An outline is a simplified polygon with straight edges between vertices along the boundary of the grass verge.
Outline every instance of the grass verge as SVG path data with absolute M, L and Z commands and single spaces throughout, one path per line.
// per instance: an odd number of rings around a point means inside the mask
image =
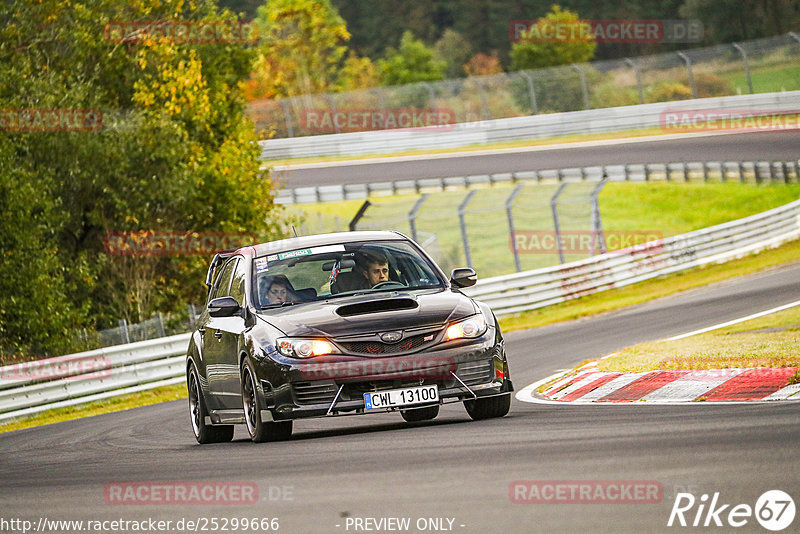
M 715 369 L 762 367 L 800 367 L 800 353 L 796 350 L 800 343 L 800 308 L 796 307 L 710 332 L 680 339 L 644 343 L 629 347 L 610 357 L 599 360 L 598 369 L 605 372 L 641 372 L 654 370 Z
M 120 411 L 142 406 L 149 405 L 188 397 L 186 384 L 169 385 L 145 391 L 79 405 L 49 410 L 33 415 L 24 417 L 5 423 L 0 424 L 0 433 L 96 415 Z

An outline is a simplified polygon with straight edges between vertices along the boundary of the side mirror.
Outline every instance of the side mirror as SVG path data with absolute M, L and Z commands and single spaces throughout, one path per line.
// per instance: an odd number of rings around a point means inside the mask
M 234 297 L 228 296 L 223 297 L 219 297 L 211 300 L 208 305 L 209 315 L 213 317 L 229 317 L 238 313 L 241 307 Z
M 477 281 L 477 274 L 472 268 L 457 268 L 452 271 L 450 281 L 452 285 L 460 288 L 473 286 Z

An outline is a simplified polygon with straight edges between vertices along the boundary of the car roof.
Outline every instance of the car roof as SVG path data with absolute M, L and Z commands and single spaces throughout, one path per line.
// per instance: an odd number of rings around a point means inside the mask
M 294 237 L 260 244 L 240 249 L 241 253 L 247 248 L 258 257 L 272 253 L 313 246 L 321 246 L 341 243 L 409 239 L 402 234 L 394 231 L 355 231 L 353 232 L 343 232 Z

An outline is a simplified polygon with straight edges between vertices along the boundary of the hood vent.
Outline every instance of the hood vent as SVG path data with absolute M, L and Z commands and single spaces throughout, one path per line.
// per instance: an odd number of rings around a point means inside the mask
M 414 299 L 404 298 L 389 299 L 373 300 L 339 307 L 336 311 L 337 314 L 344 317 L 398 310 L 406 310 L 418 308 L 418 304 Z

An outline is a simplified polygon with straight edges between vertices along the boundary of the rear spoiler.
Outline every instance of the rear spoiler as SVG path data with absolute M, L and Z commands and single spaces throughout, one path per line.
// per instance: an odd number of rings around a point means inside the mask
M 216 253 L 211 262 L 207 273 L 205 282 L 206 286 L 210 289 L 213 283 L 217 268 L 226 260 L 230 257 L 234 255 L 237 249 L 230 249 L 232 250 L 227 250 Z

